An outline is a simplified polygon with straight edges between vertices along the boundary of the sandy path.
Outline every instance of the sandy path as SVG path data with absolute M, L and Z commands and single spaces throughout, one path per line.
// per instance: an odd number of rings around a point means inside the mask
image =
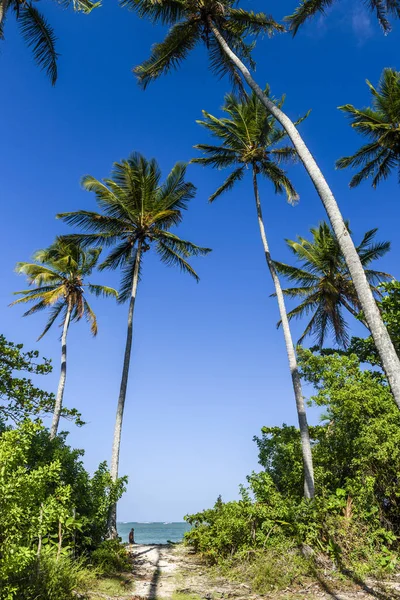
M 175 593 L 188 595 L 199 600 L 263 600 L 267 598 L 277 600 L 315 600 L 383 600 L 400 599 L 400 586 L 398 581 L 383 592 L 376 588 L 373 583 L 371 587 L 365 586 L 361 587 L 355 586 L 351 591 L 339 592 L 329 585 L 320 585 L 316 582 L 295 590 L 285 590 L 279 593 L 273 592 L 264 596 L 253 594 L 249 586 L 238 582 L 230 582 L 221 577 L 209 577 L 208 570 L 200 558 L 181 545 L 174 546 L 162 545 L 137 545 L 133 546 L 130 552 L 133 566 L 133 576 L 135 581 L 134 594 L 133 598 L 147 600 L 170 600 Z
M 150 600 L 157 598 L 170 598 L 176 589 L 177 585 L 176 577 L 180 560 L 180 553 L 173 547 L 165 545 L 147 545 L 135 544 L 130 551 L 130 555 L 133 563 L 133 572 L 135 583 L 135 595 Z

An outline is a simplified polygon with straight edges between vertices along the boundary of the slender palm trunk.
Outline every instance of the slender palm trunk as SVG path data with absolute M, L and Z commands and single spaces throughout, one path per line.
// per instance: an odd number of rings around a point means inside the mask
M 249 86 L 255 93 L 270 114 L 274 116 L 287 133 L 303 164 L 309 175 L 324 206 L 338 241 L 353 281 L 367 323 L 372 335 L 396 403 L 400 409 L 400 362 L 386 328 L 383 322 L 368 282 L 361 262 L 336 201 L 326 181 L 315 160 L 302 139 L 294 124 L 285 113 L 265 95 L 260 87 L 253 79 L 248 69 L 230 48 L 210 17 L 209 26 L 218 42 L 225 53 L 241 73 Z
M 304 497 L 310 499 L 314 498 L 314 478 L 312 454 L 306 413 L 300 377 L 298 370 L 297 361 L 293 343 L 288 319 L 282 290 L 279 278 L 271 258 L 262 215 L 262 210 L 259 195 L 256 170 L 253 164 L 253 183 L 259 228 L 264 250 L 266 260 L 274 284 L 284 336 L 289 365 L 296 404 L 300 432 L 304 472 Z
M 57 434 L 62 408 L 63 398 L 65 386 L 67 370 L 67 334 L 70 323 L 72 310 L 72 304 L 69 298 L 68 303 L 67 311 L 63 327 L 63 331 L 61 341 L 61 370 L 55 405 L 52 421 L 50 432 L 50 439 L 54 439 Z
M 128 319 L 126 343 L 122 375 L 116 415 L 112 452 L 110 473 L 113 482 L 116 482 L 118 475 L 120 448 L 123 418 L 127 387 L 130 363 L 133 333 L 133 318 L 139 275 L 139 270 L 141 255 L 141 240 L 138 244 L 134 268 L 130 301 L 128 313 Z M 108 533 L 109 537 L 115 539 L 117 536 L 117 507 L 115 503 L 110 512 L 108 527 Z

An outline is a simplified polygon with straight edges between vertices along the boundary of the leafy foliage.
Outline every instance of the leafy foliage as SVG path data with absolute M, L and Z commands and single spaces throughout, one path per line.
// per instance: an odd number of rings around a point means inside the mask
M 297 156 L 296 151 L 291 147 L 278 146 L 285 139 L 286 133 L 278 126 L 274 117 L 266 112 L 264 107 L 254 93 L 242 100 L 231 94 L 226 95 L 224 105 L 222 109 L 227 116 L 219 119 L 203 110 L 204 120 L 197 122 L 210 132 L 220 143 L 220 145 L 199 144 L 194 147 L 201 150 L 204 156 L 199 158 L 194 158 L 191 162 L 220 169 L 233 168 L 223 184 L 210 196 L 210 202 L 214 201 L 222 193 L 231 189 L 237 181 L 241 180 L 245 174 L 247 167 L 251 166 L 273 184 L 276 193 L 285 193 L 289 202 L 295 202 L 299 197 L 284 170 L 280 167 L 281 163 L 295 161 Z M 282 107 L 284 98 L 276 102 Z M 270 92 L 268 86 L 264 92 L 269 96 Z
M 39 360 L 39 351 L 33 351 L 23 352 L 23 345 L 7 341 L 4 336 L 0 334 L 0 424 L 9 422 L 18 423 L 29 417 L 36 417 L 53 412 L 55 399 L 53 394 L 44 391 L 35 385 L 29 377 L 20 376 L 25 373 L 32 375 L 46 375 L 52 371 L 52 366 L 48 359 Z M 74 420 L 77 425 L 83 425 L 80 415 L 76 409 L 62 409 L 62 416 Z
M 130 565 L 128 555 L 124 546 L 123 547 L 119 541 L 120 540 L 110 539 L 102 542 L 91 554 L 91 560 L 99 572 L 104 575 L 118 572 L 129 571 Z
M 396 280 L 383 283 L 379 286 L 382 296 L 378 304 L 381 314 L 397 353 L 400 357 L 400 282 Z M 379 355 L 376 349 L 372 336 L 366 338 L 352 337 L 348 352 L 351 354 L 356 354 L 361 362 L 382 367 Z
M 341 158 L 336 163 L 337 168 L 341 169 L 351 167 L 356 168 L 363 167 L 350 181 L 350 187 L 356 187 L 364 180 L 372 177 L 372 187 L 376 188 L 381 181 L 387 178 L 394 170 L 400 176 L 400 72 L 387 68 L 383 72 L 377 89 L 367 80 L 372 96 L 372 107 L 358 109 L 349 104 L 339 107 L 350 119 L 352 128 L 371 141 L 360 148 L 354 155 Z
M 284 19 L 289 23 L 289 28 L 295 35 L 300 27 L 309 19 L 319 13 L 323 15 L 335 2 L 335 0 L 301 0 L 301 2 L 293 14 Z M 369 9 L 374 12 L 379 23 L 385 33 L 389 33 L 391 30 L 389 15 L 399 19 L 400 15 L 400 4 L 399 0 L 369 0 L 368 5 Z
M 282 291 L 289 297 L 301 300 L 300 304 L 288 313 L 289 319 L 306 317 L 311 313 L 311 318 L 299 340 L 299 345 L 307 335 L 314 335 L 319 349 L 323 346 L 328 333 L 332 333 L 339 347 L 347 347 L 349 340 L 347 323 L 343 315 L 343 308 L 354 316 L 358 316 L 361 306 L 347 266 L 334 233 L 327 223 L 323 222 L 318 227 L 310 230 L 312 237 L 311 241 L 299 236 L 296 241 L 286 239 L 287 246 L 301 263 L 301 268 L 275 261 L 276 270 L 291 281 L 296 283 L 297 287 L 288 288 Z M 388 273 L 369 269 L 370 263 L 386 254 L 390 248 L 390 242 L 372 243 L 378 229 L 372 229 L 365 234 L 360 244 L 356 248 L 372 290 L 377 298 L 381 295 L 377 283 L 392 277 Z
M 241 501 L 223 503 L 220 497 L 213 508 L 186 518 L 194 526 L 186 536 L 187 543 L 213 561 L 243 568 L 243 561 L 248 565 L 247 570 L 269 569 L 274 556 L 285 554 L 289 565 L 282 567 L 287 579 L 273 575 L 272 584 L 283 587 L 294 573 L 304 576 L 311 575 L 321 559 L 320 554 L 340 571 L 357 574 L 390 572 L 397 565 L 400 536 L 398 474 L 400 467 L 400 415 L 383 376 L 361 369 L 357 357 L 337 354 L 325 356 L 300 348 L 299 356 L 303 377 L 315 387 L 316 392 L 311 401 L 324 409 L 321 424 L 310 428 L 310 434 L 313 440 L 313 455 L 317 493 L 312 503 L 302 499 L 302 462 L 299 431 L 292 427 L 263 428 L 261 437 L 256 438 L 262 471 L 248 476 L 248 486 L 241 488 Z M 308 549 L 309 561 L 302 560 L 303 549 Z
M 19 24 L 21 33 L 26 43 L 32 50 L 34 59 L 38 66 L 45 71 L 53 85 L 56 83 L 58 72 L 57 64 L 58 54 L 56 50 L 56 43 L 57 39 L 52 27 L 47 21 L 45 17 L 32 2 L 21 2 L 18 0 L 9 0 L 3 3 L 3 9 L 7 13 L 13 11 Z M 72 6 L 74 11 L 81 12 L 88 14 L 95 8 L 100 6 L 101 2 L 94 3 L 89 0 L 61 0 L 59 3 L 64 5 L 65 7 Z M 4 38 L 3 26 L 5 18 L 4 14 L 3 20 L 0 24 L 0 39 Z
M 86 472 L 80 459 L 82 452 L 67 447 L 64 435 L 50 440 L 48 433 L 39 423 L 25 422 L 16 429 L 7 429 L 0 437 L 0 541 L 0 578 L 3 584 L 3 598 L 29 598 L 30 582 L 33 590 L 42 585 L 44 598 L 69 598 L 68 595 L 51 596 L 51 590 L 62 584 L 60 579 L 65 576 L 65 586 L 76 580 L 81 570 L 78 564 L 73 565 L 68 558 L 72 552 L 75 556 L 95 549 L 106 537 L 108 513 L 112 505 L 123 493 L 125 478 L 113 483 L 104 462 L 92 477 Z M 37 579 L 36 573 L 43 569 L 43 575 Z
M 167 177 L 164 183 L 160 183 L 161 173 L 155 159 L 148 161 L 138 153 L 134 153 L 126 160 L 114 164 L 111 178 L 102 182 L 89 175 L 84 177 L 82 183 L 84 188 L 95 193 L 98 205 L 102 212 L 79 211 L 57 215 L 69 224 L 76 225 L 88 233 L 75 234 L 68 236 L 70 240 L 77 241 L 84 246 L 92 245 L 114 246 L 99 269 L 122 269 L 121 283 L 119 301 L 123 302 L 130 298 L 137 249 L 139 242 L 144 253 L 153 246 L 162 262 L 168 265 L 176 266 L 198 280 L 198 275 L 186 260 L 190 256 L 206 255 L 211 249 L 200 247 L 175 235 L 169 230 L 180 223 L 182 219 L 182 211 L 187 209 L 188 202 L 195 196 L 195 187 L 190 183 L 185 181 L 186 165 L 177 163 Z
M 90 324 L 92 334 L 96 336 L 98 329 L 96 317 L 85 296 L 85 288 L 97 296 L 101 295 L 118 297 L 117 293 L 113 288 L 87 283 L 86 278 L 90 276 L 98 261 L 102 248 L 90 248 L 85 250 L 76 241 L 58 238 L 49 248 L 36 252 L 34 256 L 35 263 L 17 262 L 16 271 L 27 276 L 29 284 L 35 286 L 31 289 L 15 292 L 20 298 L 12 303 L 12 305 L 31 302 L 36 303 L 22 316 L 27 316 L 51 307 L 49 320 L 39 339 L 43 337 L 60 315 L 63 325 L 69 311 L 71 312 L 71 321 L 79 321 L 84 315 Z
M 207 0 L 199 4 L 193 0 L 160 0 L 156 2 L 149 0 L 121 0 L 121 5 L 136 11 L 141 18 L 147 18 L 153 23 L 160 23 L 172 26 L 165 39 L 153 46 L 150 57 L 134 69 L 140 84 L 144 87 L 159 76 L 177 68 L 199 42 L 204 42 L 208 50 L 211 70 L 219 77 L 228 76 L 233 84 L 243 90 L 241 79 L 230 60 L 226 57 L 219 44 L 212 34 L 211 25 L 216 26 L 234 52 L 242 59 L 249 62 L 251 67 L 256 66 L 251 55 L 255 43 L 245 41 L 248 36 L 257 36 L 265 33 L 269 35 L 285 30 L 271 16 L 238 8 L 236 0 Z

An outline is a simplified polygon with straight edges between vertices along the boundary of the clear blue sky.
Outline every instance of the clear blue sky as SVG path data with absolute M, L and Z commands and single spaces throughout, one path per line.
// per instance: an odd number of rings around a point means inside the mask
M 202 279 L 198 284 L 147 254 L 136 307 L 133 356 L 124 423 L 120 472 L 129 475 L 129 490 L 120 503 L 120 520 L 180 520 L 184 514 L 210 506 L 221 492 L 225 500 L 236 498 L 238 485 L 257 464 L 257 452 L 251 437 L 265 425 L 297 422 L 282 335 L 275 327 L 278 316 L 259 238 L 249 179 L 245 179 L 236 189 L 209 207 L 206 200 L 225 175 L 190 165 L 187 175 L 199 189 L 179 233 L 195 242 L 213 248 L 213 254 L 194 262 Z M 208 140 L 196 122 L 203 109 L 217 114 L 230 84 L 216 80 L 208 70 L 205 47 L 196 50 L 179 71 L 157 81 L 144 93 L 137 85 L 130 69 L 148 56 L 150 45 L 161 39 L 163 32 L 108 0 L 88 17 L 73 14 L 45 0 L 39 3 L 58 35 L 59 81 L 53 89 L 42 72 L 35 67 L 10 14 L 6 26 L 6 42 L 1 42 L 0 73 L 2 84 L 1 170 L 2 236 L 0 311 L 1 331 L 9 338 L 54 359 L 54 373 L 42 382 L 47 389 L 54 390 L 58 381 L 59 347 L 57 327 L 36 345 L 45 315 L 21 319 L 22 309 L 7 307 L 13 291 L 25 288 L 25 280 L 12 272 L 16 261 L 29 259 L 33 251 L 50 243 L 55 235 L 68 229 L 54 218 L 56 212 L 96 207 L 92 195 L 79 189 L 81 175 L 88 173 L 100 178 L 108 176 L 112 163 L 135 150 L 157 158 L 165 174 L 177 160 L 189 160 L 194 154 L 191 145 Z M 358 0 L 343 0 L 326 20 L 316 19 L 293 40 L 288 34 L 259 41 L 255 54 L 258 64 L 256 78 L 260 84 L 270 83 L 274 95 L 287 94 L 286 109 L 294 119 L 312 107 L 312 114 L 300 129 L 328 179 L 357 240 L 368 228 L 379 227 L 379 238 L 392 240 L 392 252 L 380 262 L 380 267 L 399 277 L 399 188 L 395 176 L 374 192 L 366 183 L 353 191 L 348 188 L 350 172 L 334 172 L 334 160 L 355 150 L 361 142 L 336 107 L 347 102 L 360 106 L 370 102 L 366 77 L 376 84 L 383 67 L 398 67 L 399 25 L 386 38 Z M 71 427 L 70 444 L 86 449 L 86 465 L 92 471 L 100 461 L 109 458 L 125 338 L 127 306 L 117 306 L 111 301 L 93 301 L 99 320 L 99 336 L 93 340 L 84 321 L 70 329 L 66 404 L 80 408 L 88 423 L 82 430 Z M 324 216 L 323 208 L 300 165 L 290 171 L 302 198 L 297 208 L 290 207 L 265 184 L 260 187 L 272 253 L 279 260 L 290 259 L 283 238 L 303 235 Z M 277 20 L 293 10 L 297 0 L 256 3 L 245 1 L 242 7 L 270 11 Z M 112 285 L 118 283 L 113 273 L 94 274 L 93 281 Z M 301 323 L 294 325 L 294 335 L 300 334 Z

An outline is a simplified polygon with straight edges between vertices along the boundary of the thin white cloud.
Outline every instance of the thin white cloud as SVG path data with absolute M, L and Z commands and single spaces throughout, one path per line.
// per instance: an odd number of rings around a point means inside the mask
M 373 28 L 370 16 L 365 9 L 360 5 L 352 14 L 352 28 L 355 35 L 357 36 L 359 43 L 362 43 L 373 36 Z

